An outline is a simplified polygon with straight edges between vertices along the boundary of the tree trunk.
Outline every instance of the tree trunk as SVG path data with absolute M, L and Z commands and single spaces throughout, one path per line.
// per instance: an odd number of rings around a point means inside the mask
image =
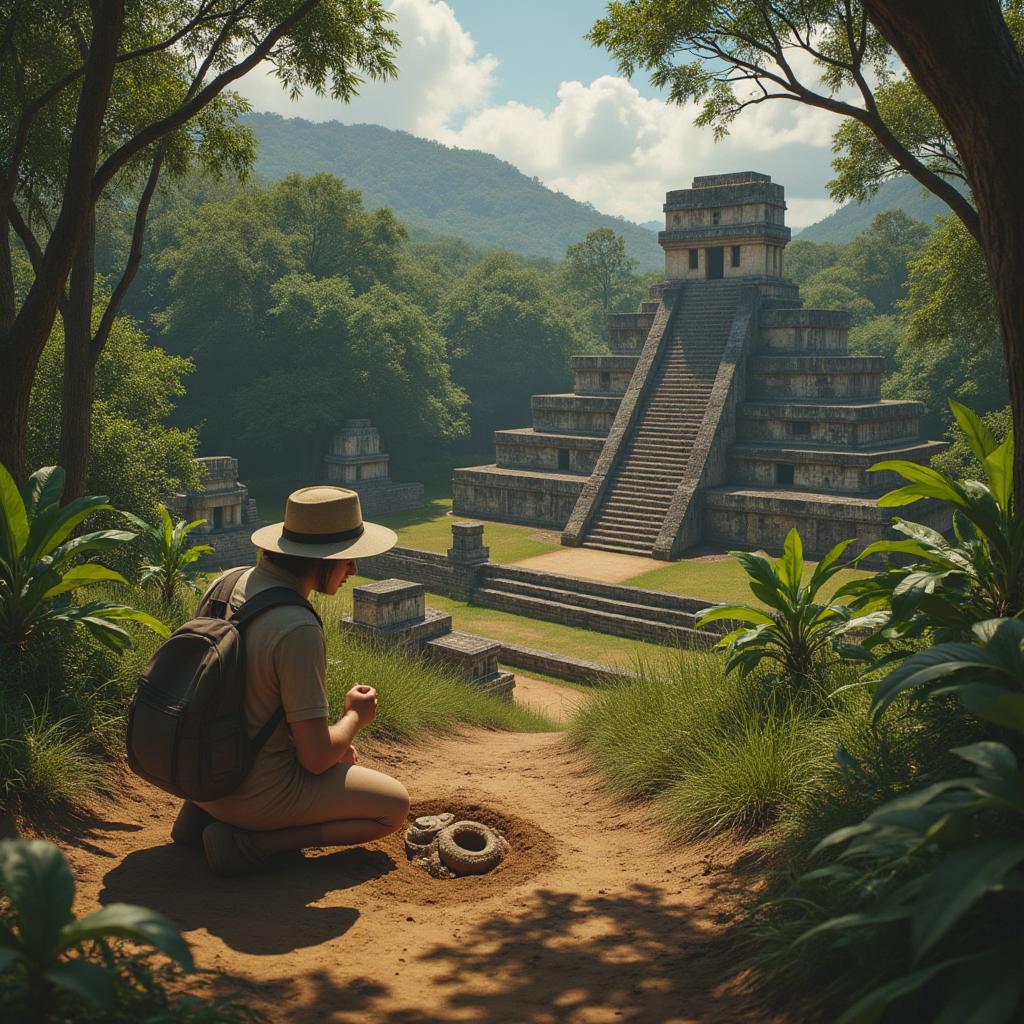
M 92 339 L 92 319 L 95 282 L 95 216 L 93 212 L 87 232 L 79 244 L 69 282 L 69 297 L 63 308 L 64 338 L 63 374 L 59 464 L 65 469 L 66 479 L 63 499 L 65 503 L 85 494 L 89 462 L 95 367 Z
M 1002 329 L 1016 445 L 1014 463 L 1014 500 L 1019 515 L 1024 511 L 1024 191 L 1021 187 L 1020 169 L 1024 164 L 1024 63 L 1006 26 L 997 0 L 862 0 L 872 22 L 894 48 L 916 82 L 935 107 L 950 132 L 966 170 L 980 218 L 982 243 Z
M 26 451 L 29 398 L 38 362 L 54 322 L 79 241 L 87 229 L 95 201 L 93 188 L 104 115 L 107 107 L 124 20 L 124 0 L 108 0 L 92 3 L 93 27 L 68 153 L 68 163 L 59 215 L 35 274 L 34 281 L 12 324 L 0 326 L 0 364 L 5 369 L 0 381 L 0 460 L 21 483 L 27 475 Z M 0 203 L 13 202 L 13 196 L 0 195 Z

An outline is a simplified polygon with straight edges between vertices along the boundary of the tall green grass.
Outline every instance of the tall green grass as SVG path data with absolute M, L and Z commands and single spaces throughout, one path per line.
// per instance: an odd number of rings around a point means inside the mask
M 748 835 L 771 829 L 777 839 L 805 853 L 824 833 L 859 818 L 866 809 L 909 785 L 913 779 L 937 768 L 944 755 L 933 741 L 935 735 L 949 736 L 956 723 L 894 716 L 874 726 L 868 718 L 868 692 L 856 686 L 857 670 L 837 661 L 824 667 L 817 683 L 797 690 L 771 674 L 755 672 L 744 678 L 725 672 L 725 659 L 719 654 L 680 650 L 637 660 L 638 678 L 609 685 L 576 714 L 569 728 L 570 739 L 587 752 L 611 791 L 628 798 L 655 800 L 669 831 L 678 837 L 697 838 L 732 830 Z M 858 764 L 886 766 L 869 772 L 857 769 Z M 837 760 L 836 752 L 841 746 L 850 756 Z
M 518 732 L 553 731 L 556 727 L 548 718 L 512 702 L 489 695 L 445 666 L 395 649 L 370 643 L 342 630 L 336 620 L 324 617 L 328 656 L 327 690 L 333 716 L 343 712 L 345 693 L 353 686 L 361 684 L 373 685 L 378 691 L 378 714 L 367 734 L 376 739 L 390 741 L 416 741 L 432 734 L 447 733 L 463 725 Z
M 31 814 L 33 805 L 82 805 L 111 785 L 123 755 L 125 715 L 140 674 L 161 640 L 146 630 L 133 628 L 136 646 L 118 655 L 100 648 L 83 632 L 51 633 L 24 658 L 0 660 L 0 810 L 18 805 Z M 337 622 L 337 606 L 322 602 L 329 654 L 328 689 L 332 712 L 341 715 L 345 692 L 356 683 L 370 683 L 378 688 L 381 708 L 369 734 L 384 741 L 413 740 L 452 731 L 463 725 L 523 732 L 552 730 L 555 726 L 541 715 L 489 695 L 440 666 L 392 649 L 376 648 L 342 633 Z M 192 615 L 197 598 L 183 590 L 169 608 L 163 606 L 154 588 L 136 588 L 126 597 L 123 586 L 114 596 L 163 619 L 174 629 Z

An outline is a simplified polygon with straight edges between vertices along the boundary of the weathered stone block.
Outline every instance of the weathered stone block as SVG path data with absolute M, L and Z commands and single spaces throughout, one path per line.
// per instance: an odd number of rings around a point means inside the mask
M 425 612 L 425 589 L 421 584 L 395 579 L 388 579 L 357 587 L 353 591 L 353 621 L 359 624 L 378 628 L 387 628 L 422 619 Z
M 461 675 L 470 680 L 481 680 L 498 672 L 498 660 L 501 649 L 501 643 L 489 639 L 457 631 L 453 631 L 445 635 L 429 641 L 423 646 L 427 656 L 451 666 Z
M 476 563 L 483 563 L 489 561 L 489 548 L 483 544 L 484 525 L 480 523 L 470 522 L 452 523 L 452 546 L 447 553 L 449 560 L 463 564 Z

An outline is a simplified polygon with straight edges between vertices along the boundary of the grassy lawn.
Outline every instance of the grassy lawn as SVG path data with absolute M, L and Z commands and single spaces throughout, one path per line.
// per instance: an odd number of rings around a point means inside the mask
M 663 591 L 722 603 L 749 602 L 753 600 L 744 570 L 734 558 L 725 554 L 721 557 L 690 559 L 672 563 L 624 581 L 624 585 L 646 589 Z M 822 593 L 829 597 L 840 586 L 848 581 L 868 574 L 858 570 L 843 570 L 835 575 Z M 807 561 L 808 572 L 817 563 Z
M 664 647 L 515 615 L 501 611 L 474 606 L 439 595 L 427 593 L 427 606 L 453 614 L 453 628 L 490 638 L 611 665 L 631 667 L 638 656 L 661 656 L 666 651 Z M 335 600 L 340 614 L 351 611 L 351 588 L 371 581 L 362 577 L 353 577 Z
M 494 461 L 492 452 L 490 456 L 478 455 L 402 467 L 393 474 L 397 480 L 421 480 L 425 484 L 426 502 L 421 508 L 408 511 L 367 517 L 396 531 L 400 545 L 438 553 L 446 552 L 451 546 L 451 523 L 466 520 L 451 516 L 451 471 L 459 465 L 473 465 Z M 508 563 L 557 550 L 560 546 L 554 534 L 543 532 L 531 527 L 486 522 L 484 541 L 490 548 L 492 562 Z M 288 493 L 302 484 L 290 478 L 276 477 L 253 480 L 249 485 L 250 494 L 256 500 L 261 518 L 269 522 L 277 522 L 283 519 L 285 501 Z

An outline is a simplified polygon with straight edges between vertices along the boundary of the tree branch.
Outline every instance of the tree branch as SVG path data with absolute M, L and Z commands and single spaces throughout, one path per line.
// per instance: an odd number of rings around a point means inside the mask
M 272 29 L 245 59 L 220 74 L 190 100 L 182 104 L 168 116 L 144 128 L 110 155 L 98 169 L 92 181 L 93 197 L 97 197 L 108 182 L 125 164 L 143 148 L 185 123 L 218 95 L 232 82 L 242 77 L 261 62 L 281 38 L 298 25 L 322 0 L 304 0 L 289 16 Z

